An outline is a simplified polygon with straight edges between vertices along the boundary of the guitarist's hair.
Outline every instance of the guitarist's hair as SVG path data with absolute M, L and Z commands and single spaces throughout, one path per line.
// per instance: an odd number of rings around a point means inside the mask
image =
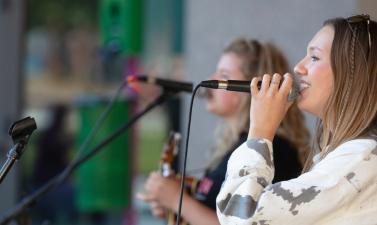
M 263 76 L 263 74 L 272 74 L 276 73 L 283 74 L 289 72 L 289 65 L 284 55 L 276 46 L 271 43 L 261 43 L 254 39 L 239 38 L 230 43 L 224 50 L 222 54 L 227 54 L 232 53 L 239 57 L 242 61 L 241 70 L 245 80 L 250 80 L 254 77 L 259 76 Z M 212 159 L 208 168 L 213 169 L 229 151 L 233 151 L 232 147 L 237 143 L 242 132 L 247 132 L 249 125 L 249 117 L 250 95 L 242 95 L 242 99 L 238 109 L 240 119 L 232 126 L 224 122 L 219 125 L 215 133 L 218 141 L 214 147 L 214 154 L 212 154 Z M 281 124 L 277 134 L 291 142 L 298 151 L 300 160 L 303 164 L 306 158 L 308 150 L 310 137 L 309 133 L 304 124 L 304 116 L 298 108 L 297 104 L 293 104 Z

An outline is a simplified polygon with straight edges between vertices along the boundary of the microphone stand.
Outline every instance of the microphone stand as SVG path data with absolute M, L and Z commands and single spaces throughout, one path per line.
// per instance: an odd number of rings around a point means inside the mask
M 44 185 L 33 193 L 27 196 L 20 201 L 16 206 L 0 215 L 0 225 L 8 224 L 10 222 L 14 219 L 19 219 L 18 216 L 22 216 L 23 212 L 32 205 L 35 204 L 38 199 L 52 190 L 65 180 L 76 168 L 99 152 L 102 148 L 111 142 L 126 130 L 130 127 L 139 119 L 152 109 L 161 104 L 174 95 L 180 91 L 174 90 L 165 88 L 167 89 L 163 89 L 163 93 L 152 102 L 143 110 L 136 115 L 129 121 L 119 128 L 100 143 L 88 152 L 88 153 L 72 163 L 62 172 L 50 180 Z
M 0 182 L 1 184 L 7 174 L 8 173 L 15 162 L 17 160 L 20 158 L 24 150 L 25 145 L 20 143 L 16 143 L 9 151 L 7 155 L 7 158 L 2 167 L 0 171 Z

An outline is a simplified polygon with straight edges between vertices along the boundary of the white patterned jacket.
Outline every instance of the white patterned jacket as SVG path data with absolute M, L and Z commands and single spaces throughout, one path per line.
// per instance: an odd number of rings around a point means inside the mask
M 377 142 L 373 139 L 355 139 L 342 144 L 320 161 L 309 171 L 294 179 L 277 183 L 271 184 L 273 178 L 274 170 L 272 155 L 272 145 L 269 140 L 259 139 L 253 139 L 245 142 L 234 151 L 228 162 L 227 174 L 221 190 L 217 197 L 217 214 L 221 225 L 307 225 L 315 224 L 322 225 L 356 225 L 377 224 Z

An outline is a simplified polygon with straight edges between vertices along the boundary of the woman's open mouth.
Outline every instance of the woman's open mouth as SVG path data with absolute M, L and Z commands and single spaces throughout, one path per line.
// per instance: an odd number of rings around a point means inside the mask
M 304 81 L 301 81 L 300 84 L 299 89 L 299 93 L 302 94 L 302 92 L 311 86 L 310 84 Z

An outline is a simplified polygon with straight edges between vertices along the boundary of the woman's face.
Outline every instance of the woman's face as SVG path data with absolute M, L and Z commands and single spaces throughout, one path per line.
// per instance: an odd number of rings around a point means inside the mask
M 306 56 L 294 67 L 294 72 L 301 77 L 300 90 L 300 95 L 298 99 L 298 107 L 303 110 L 313 114 L 321 118 L 324 107 L 331 93 L 333 86 L 333 72 L 331 66 L 331 60 L 330 56 L 332 43 L 334 38 L 334 29 L 330 26 L 324 26 L 313 38 L 308 44 Z
M 236 116 L 241 102 L 242 95 L 245 95 L 246 93 L 235 92 L 217 89 L 208 89 L 207 110 L 219 116 L 226 118 L 230 118 Z M 241 70 L 242 59 L 233 53 L 226 53 L 221 56 L 217 66 L 216 72 L 209 79 L 224 80 L 246 80 Z

